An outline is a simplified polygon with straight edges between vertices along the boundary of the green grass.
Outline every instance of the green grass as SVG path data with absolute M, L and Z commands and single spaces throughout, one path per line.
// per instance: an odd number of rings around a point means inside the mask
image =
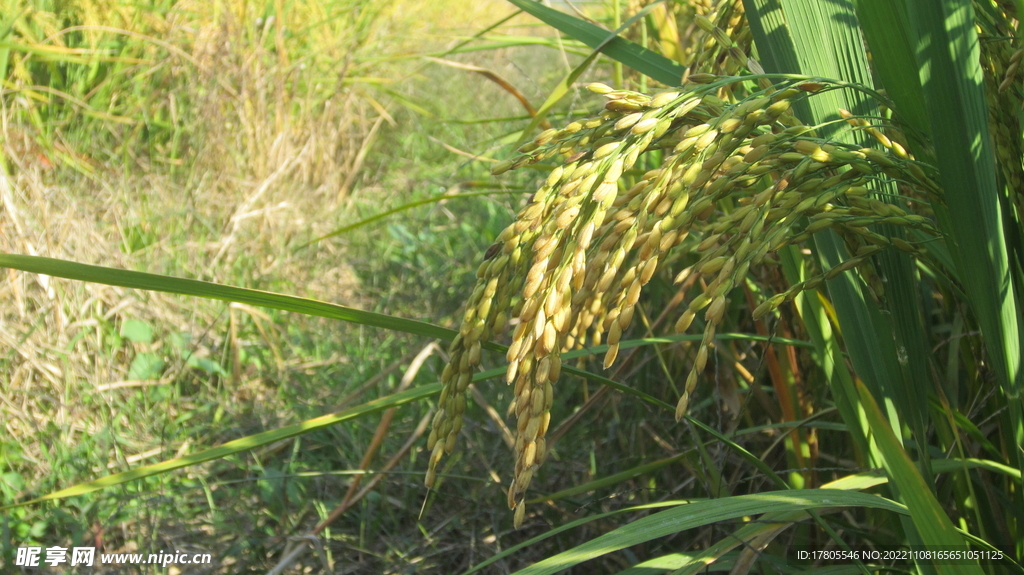
M 831 571 L 792 562 L 794 547 L 995 545 L 1021 564 L 1021 423 L 1018 382 L 1019 166 L 994 166 L 1019 139 L 1020 90 L 996 90 L 1018 45 L 998 6 L 980 3 L 981 60 L 968 42 L 949 52 L 917 50 L 918 37 L 972 35 L 969 16 L 940 17 L 953 3 L 916 3 L 908 13 L 864 1 L 851 4 L 715 2 L 716 12 L 664 2 L 638 14 L 617 1 L 590 16 L 627 38 L 609 41 L 606 29 L 534 3 L 512 2 L 567 34 L 559 39 L 525 15 L 488 30 L 497 19 L 485 7 L 466 8 L 460 31 L 435 28 L 447 11 L 435 4 L 410 2 L 383 8 L 342 0 L 268 5 L 175 3 L 119 6 L 116 25 L 133 33 L 67 26 L 98 24 L 96 4 L 10 1 L 0 12 L 0 94 L 3 294 L 0 468 L 2 566 L 11 566 L 18 545 L 102 545 L 106 551 L 183 549 L 214 553 L 215 573 L 265 573 L 292 556 L 288 572 L 405 573 L 696 573 L 735 568 L 740 572 L 1020 572 L 1012 562 L 952 566 L 835 562 Z M 587 78 L 647 92 L 683 73 L 745 74 L 734 55 L 754 47 L 765 71 L 865 84 L 797 98 L 796 115 L 828 137 L 875 141 L 835 120 L 840 106 L 865 116 L 914 154 L 944 191 L 935 196 L 873 174 L 874 196 L 936 221 L 938 239 L 879 225 L 874 231 L 922 244 L 928 255 L 916 260 L 889 250 L 754 322 L 750 313 L 762 300 L 847 259 L 856 243 L 828 232 L 782 251 L 735 288 L 686 419 L 677 422 L 673 408 L 697 354 L 700 334 L 667 335 L 699 281 L 673 284 L 674 272 L 699 261 L 698 242 L 743 205 L 728 197 L 647 283 L 613 369 L 600 370 L 605 346 L 567 353 L 551 411 L 550 454 L 526 495 L 530 510 L 518 531 L 503 502 L 513 465 L 502 338 L 486 346 L 457 450 L 443 462 L 434 491 L 424 489 L 426 430 L 451 339 L 476 280 L 476 265 L 559 158 L 491 179 L 487 170 L 535 127 L 511 93 L 479 74 L 418 57 L 422 53 L 487 68 L 510 82 L 557 128 L 602 106 L 576 83 Z M 783 77 L 710 80 L 727 107 Z M 622 177 L 625 188 L 669 155 L 655 150 Z M 731 36 L 732 52 L 717 44 L 695 13 L 707 14 Z M 986 143 L 994 132 L 997 150 L 961 145 L 968 135 Z M 1009 113 L 994 125 L 986 106 Z M 411 31 L 412 41 L 396 41 L 395 29 Z M 869 55 L 852 20 L 859 16 Z
M 271 12 L 219 12 L 184 5 L 133 7 L 122 24 L 174 46 L 120 33 L 98 34 L 103 53 L 80 63 L 65 56 L 36 61 L 31 50 L 47 33 L 48 5 L 19 6 L 3 12 L 6 18 L 20 17 L 6 34 L 4 107 L 5 225 L 22 226 L 5 239 L 4 249 L 310 297 L 376 312 L 450 325 L 473 274 L 472 262 L 511 215 L 523 191 L 503 190 L 406 210 L 350 233 L 303 248 L 302 244 L 344 225 L 486 176 L 486 165 L 453 155 L 437 142 L 472 150 L 505 133 L 508 123 L 458 123 L 492 116 L 460 114 L 486 98 L 495 117 L 520 116 L 519 105 L 475 75 L 417 63 L 403 46 L 380 39 L 400 18 L 366 12 L 353 28 L 351 5 L 310 3 L 288 12 L 289 21 L 317 23 L 283 38 L 291 61 L 282 69 L 273 26 L 247 28 Z M 41 280 L 19 274 L 5 284 L 4 390 L 3 505 L 23 501 L 102 476 L 155 463 L 358 405 L 393 392 L 424 339 L 289 312 L 81 283 Z M 12 565 L 19 544 L 79 545 L 102 539 L 106 551 L 184 547 L 213 551 L 223 572 L 267 572 L 281 557 L 289 535 L 310 529 L 339 503 L 375 431 L 376 421 L 365 418 L 249 449 L 175 473 L 159 474 L 64 500 L 6 510 L 1 564 Z M 423 560 L 426 544 L 414 522 L 423 473 L 413 456 L 327 531 L 329 561 L 380 570 Z M 429 404 L 399 410 L 374 466 L 382 465 L 406 441 Z M 215 54 L 217 74 L 176 53 L 199 53 L 204 30 L 224 34 L 234 42 L 232 52 Z M 510 49 L 474 60 L 512 69 L 512 60 L 531 69 L 539 49 Z M 62 27 L 89 22 L 88 5 L 76 4 L 57 17 Z M 68 98 L 21 100 L 18 96 L 65 92 L 91 104 L 91 110 L 67 104 Z M 440 359 L 429 358 L 414 380 L 418 386 L 437 380 Z M 369 140 L 377 110 L 372 103 L 386 106 L 395 124 L 385 120 Z M 145 54 L 149 59 L 124 67 L 111 54 Z M 440 88 L 461 93 L 458 111 L 436 104 L 454 98 Z M 83 35 L 63 35 L 69 48 L 90 45 Z M 96 109 L 131 119 L 129 131 Z M 439 42 L 430 38 L 417 49 L 437 50 Z M 542 70 L 514 78 L 542 81 Z M 313 16 L 318 10 L 336 16 L 323 22 Z M 470 9 L 466 23 L 485 21 Z M 387 503 L 406 501 L 408 514 Z M 248 101 L 229 96 L 249 89 Z M 320 566 L 312 555 L 299 564 Z M 169 123 L 170 105 L 180 117 Z M 379 75 L 387 82 L 361 81 Z

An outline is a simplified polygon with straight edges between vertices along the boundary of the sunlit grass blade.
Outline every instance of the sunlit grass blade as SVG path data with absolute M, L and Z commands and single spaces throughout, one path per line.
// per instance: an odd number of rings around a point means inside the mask
M 681 38 L 675 16 L 668 8 L 669 3 L 662 3 L 657 6 L 651 15 L 651 19 L 653 26 L 657 33 L 662 53 L 668 58 L 676 62 L 682 63 L 684 60 L 684 55 Z
M 653 52 L 622 39 L 618 34 L 653 10 L 655 3 L 640 10 L 615 30 L 610 33 L 586 22 L 544 6 L 532 0 L 508 0 L 544 21 L 592 47 L 594 51 L 563 78 L 551 91 L 545 101 L 533 116 L 532 120 L 521 133 L 517 142 L 513 147 L 517 148 L 527 141 L 538 126 L 545 122 L 548 114 L 572 89 L 574 83 L 597 59 L 600 54 L 605 53 L 614 58 L 613 54 L 620 54 L 618 50 L 608 53 L 609 47 L 614 47 L 623 41 L 630 47 L 642 50 L 664 59 Z M 592 43 L 586 39 L 591 38 L 595 29 L 600 36 L 600 41 Z M 672 85 L 680 80 L 682 70 L 668 85 Z M 636 60 L 638 64 L 644 60 Z
M 635 521 L 569 550 L 547 558 L 527 568 L 517 571 L 514 575 L 551 575 L 589 560 L 654 539 L 689 529 L 750 515 L 812 510 L 823 508 L 867 508 L 884 510 L 902 514 L 908 513 L 903 505 L 881 497 L 855 492 L 826 489 L 815 489 L 743 495 L 696 502 L 659 512 Z
M 871 436 L 882 456 L 887 473 L 897 486 L 923 544 L 936 548 L 956 548 L 965 546 L 964 538 L 955 528 L 929 487 L 900 444 L 871 394 L 864 385 L 858 382 L 857 386 L 865 416 L 870 424 Z M 943 565 L 952 573 L 983 573 L 976 562 L 972 564 L 961 564 Z
M 917 76 L 917 65 L 905 3 L 883 0 L 858 0 L 854 3 L 865 40 L 873 53 L 886 56 L 872 60 L 872 65 L 888 97 L 895 103 L 897 116 L 915 129 L 926 135 L 930 134 L 931 127 L 925 111 L 923 90 Z
M 691 565 L 699 553 L 671 553 L 662 556 L 649 559 L 617 573 L 616 575 L 662 575 L 672 569 L 679 569 L 686 565 Z M 722 573 L 732 569 L 739 554 L 735 551 L 724 555 L 714 563 L 715 569 Z
M 809 519 L 807 512 L 791 512 L 778 514 L 767 514 L 759 517 L 757 521 L 744 526 L 699 553 L 675 556 L 671 560 L 671 568 L 678 569 L 670 575 L 698 575 L 712 563 L 721 569 L 725 553 L 739 546 L 749 544 L 759 537 L 771 537 L 790 527 L 794 522 Z M 823 485 L 823 489 L 863 490 L 887 483 L 887 477 L 874 471 L 850 475 Z M 956 460 L 934 460 L 935 473 L 959 471 L 965 463 L 972 468 L 985 468 L 1014 476 L 1016 470 L 990 461 L 977 461 L 963 462 Z M 861 573 L 877 569 L 878 566 L 850 565 L 848 573 Z M 980 549 L 998 551 L 985 541 L 973 538 L 969 540 Z M 1021 567 L 1007 558 L 1009 564 L 1020 571 Z M 638 569 L 637 574 L 647 572 Z M 633 573 L 628 570 L 621 573 Z M 658 565 L 669 565 L 665 562 Z
M 669 86 L 679 84 L 685 68 L 660 54 L 617 36 L 610 40 L 608 31 L 575 17 L 553 9 L 533 0 L 508 0 L 513 4 L 555 28 L 618 61 L 651 78 Z
M 965 267 L 959 272 L 984 336 L 993 368 L 1008 400 L 1009 425 L 1013 443 L 1024 446 L 1024 427 L 1021 392 L 1024 386 L 1021 362 L 1022 354 L 1021 290 L 1010 270 L 1003 212 L 996 180 L 996 161 L 988 126 L 983 72 L 979 60 L 979 40 L 975 29 L 974 12 L 969 3 L 950 0 L 929 0 L 908 3 L 910 19 L 915 34 L 917 63 L 934 144 L 939 176 L 949 208 L 951 231 L 959 257 L 954 259 Z M 1015 455 L 1019 468 L 1024 469 L 1024 450 L 1017 449 Z
M 129 288 L 164 292 L 253 305 L 288 311 L 424 336 L 450 340 L 456 335 L 454 331 L 424 322 L 360 310 L 305 298 L 202 281 L 92 265 L 50 258 L 10 254 L 0 254 L 0 267 L 63 278 Z
M 808 512 L 796 511 L 795 512 L 771 513 L 760 516 L 756 521 L 743 526 L 708 547 L 699 553 L 695 554 L 679 565 L 670 575 L 698 575 L 705 572 L 710 565 L 718 566 L 723 556 L 734 549 L 747 547 L 758 549 L 757 540 L 770 539 L 792 526 L 795 522 L 805 520 L 809 518 Z M 742 552 L 738 559 L 743 557 Z
M 1020 470 L 1014 468 L 995 461 L 972 458 L 965 459 L 938 459 L 934 460 L 933 470 L 937 473 L 950 473 L 959 471 L 965 468 L 972 469 L 977 468 L 999 473 L 1018 481 L 1022 478 Z
M 440 391 L 440 383 L 421 386 L 375 400 L 344 411 L 315 418 L 295 424 L 230 441 L 222 445 L 190 455 L 119 473 L 77 485 L 17 504 L 0 507 L 0 511 L 28 505 L 86 494 L 128 482 L 225 457 L 320 429 L 372 413 L 396 407 L 428 397 Z
M 540 535 L 513 546 L 474 566 L 470 569 L 462 573 L 462 575 L 472 575 L 504 559 L 525 548 L 530 547 L 561 533 L 571 530 L 579 526 L 606 518 L 625 513 L 669 507 L 690 503 L 686 501 L 672 500 L 661 502 L 631 507 L 586 517 L 569 522 L 554 528 Z

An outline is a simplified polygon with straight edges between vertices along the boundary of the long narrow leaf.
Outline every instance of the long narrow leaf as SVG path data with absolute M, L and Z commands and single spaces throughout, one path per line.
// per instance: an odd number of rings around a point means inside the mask
M 916 56 L 942 184 L 950 211 L 952 233 L 963 267 L 960 274 L 991 355 L 991 364 L 1007 396 L 1014 444 L 1024 446 L 1024 427 L 1021 392 L 1024 387 L 1021 359 L 1024 352 L 1024 325 L 1021 321 L 1020 286 L 1015 286 L 1009 265 L 999 193 L 996 183 L 996 162 L 988 127 L 983 72 L 980 65 L 979 46 L 971 3 L 960 0 L 920 0 L 908 3 L 912 28 L 916 34 Z M 1024 450 L 1016 450 L 1019 468 L 1024 469 Z
M 626 29 L 653 9 L 656 4 L 651 4 L 640 10 L 615 30 L 608 32 L 583 21 L 543 6 L 531 0 L 508 0 L 560 30 L 559 23 L 567 28 L 565 32 L 589 45 L 595 50 L 556 85 L 540 108 L 533 116 L 532 120 L 522 132 L 514 147 L 517 148 L 527 141 L 535 129 L 545 121 L 548 114 L 571 90 L 574 83 L 593 63 L 602 52 L 619 42 L 627 42 L 617 35 Z M 601 39 L 595 43 L 591 43 L 573 34 L 582 34 L 589 38 L 595 29 L 601 32 Z M 643 64 L 644 60 L 631 60 L 638 64 Z M 634 44 L 627 43 L 631 46 L 640 48 Z M 654 52 L 646 51 L 651 54 L 658 55 Z M 679 76 L 672 83 L 678 82 Z
M 551 575 L 589 560 L 638 544 L 688 529 L 755 514 L 792 512 L 826 508 L 844 507 L 881 509 L 901 514 L 907 513 L 905 506 L 881 497 L 855 492 L 825 489 L 815 489 L 743 495 L 691 503 L 656 513 L 633 522 L 569 550 L 547 558 L 531 566 L 516 572 L 515 575 Z
M 524 548 L 530 547 L 563 532 L 570 530 L 581 525 L 624 513 L 669 507 L 689 503 L 685 501 L 673 500 L 625 508 L 582 518 L 559 526 L 533 538 L 513 546 L 501 552 L 466 571 L 461 575 L 469 575 L 476 573 Z
M 456 335 L 455 331 L 424 322 L 355 309 L 310 299 L 202 281 L 92 265 L 51 258 L 10 254 L 0 254 L 0 268 L 7 268 L 68 279 L 136 289 L 164 292 L 253 305 L 339 320 L 450 341 Z
M 609 31 L 580 19 L 551 8 L 533 0 L 508 0 L 514 5 L 570 36 L 647 76 L 669 86 L 678 85 L 686 68 L 659 54 L 620 37 L 608 40 Z
M 910 513 L 911 518 L 923 542 L 935 548 L 950 548 L 963 547 L 965 543 L 964 539 L 957 531 L 928 486 L 900 444 L 871 394 L 863 384 L 858 381 L 857 385 L 865 415 L 870 425 L 873 440 L 877 445 L 883 457 L 883 463 L 891 480 L 896 483 Z M 942 565 L 948 568 L 948 573 L 981 574 L 980 566 L 975 562 L 971 564 Z
M 77 485 L 24 502 L 0 507 L 0 511 L 42 502 L 86 494 L 131 481 L 222 458 L 296 436 L 372 413 L 396 407 L 428 397 L 440 391 L 440 383 L 418 387 L 378 399 L 347 410 L 314 418 L 303 422 L 237 439 L 216 447 L 186 456 L 115 474 Z

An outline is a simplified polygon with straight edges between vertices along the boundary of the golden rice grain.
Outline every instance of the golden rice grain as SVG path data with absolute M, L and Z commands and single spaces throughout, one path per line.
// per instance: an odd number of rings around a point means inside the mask
M 902 239 L 887 239 L 870 228 L 879 222 L 931 230 L 930 219 L 868 197 L 865 175 L 875 178 L 897 175 L 906 186 L 936 190 L 922 166 L 912 161 L 894 132 L 873 127 L 868 121 L 844 112 L 851 129 L 868 130 L 885 149 L 853 149 L 817 139 L 812 129 L 798 124 L 791 113 L 792 103 L 823 88 L 788 82 L 731 103 L 735 87 L 718 73 L 694 72 L 685 87 L 650 96 L 590 83 L 588 89 L 609 99 L 599 115 L 541 133 L 516 156 L 493 166 L 496 174 L 563 153 L 573 159 L 555 168 L 486 255 L 441 377 L 442 391 L 427 443 L 430 454 L 425 484 L 434 485 L 440 459 L 455 446 L 466 404 L 465 393 L 482 360 L 486 340 L 500 333 L 510 321 L 515 324 L 507 354 L 506 381 L 513 386 L 516 421 L 515 473 L 507 495 L 517 528 L 525 519 L 524 496 L 547 454 L 546 437 L 563 350 L 607 342 L 604 367 L 613 365 L 646 285 L 673 262 L 689 262 L 674 280 L 685 285 L 695 271 L 703 289 L 686 300 L 674 328 L 683 333 L 697 321 L 703 336 L 677 405 L 676 418 L 684 416 L 715 345 L 715 335 L 730 310 L 729 292 L 748 281 L 751 268 L 772 261 L 772 251 L 809 239 L 816 232 L 834 228 L 855 256 L 760 303 L 751 313 L 758 320 L 801 293 L 856 267 L 876 296 L 884 289 L 870 262 L 874 255 L 890 246 L 916 255 L 923 250 Z M 730 27 L 697 20 L 728 60 L 738 60 Z M 661 165 L 632 182 L 624 181 L 642 154 L 653 149 L 664 155 Z

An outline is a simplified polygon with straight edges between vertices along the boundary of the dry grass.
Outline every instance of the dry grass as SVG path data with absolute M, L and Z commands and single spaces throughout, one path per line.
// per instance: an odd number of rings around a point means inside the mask
M 45 90 L 30 52 L 11 51 L 8 83 L 0 97 L 0 250 L 241 285 L 372 309 L 384 305 L 358 275 L 352 261 L 380 258 L 389 241 L 377 229 L 344 243 L 321 242 L 300 250 L 297 245 L 404 200 L 428 183 L 453 176 L 421 163 L 422 142 L 401 140 L 426 120 L 403 108 L 402 99 L 437 95 L 439 87 L 422 88 L 422 64 L 410 55 L 452 45 L 451 37 L 489 24 L 495 4 L 474 3 L 454 21 L 431 3 L 406 2 L 375 14 L 370 3 L 350 15 L 341 4 L 304 2 L 288 12 L 284 33 L 253 4 L 181 2 L 166 14 L 122 7 L 115 22 L 96 16 L 100 7 L 82 1 L 61 16 L 32 11 L 13 39 L 27 46 L 45 45 L 76 49 L 92 43 L 136 60 L 121 77 L 109 52 L 94 62 L 115 86 L 87 82 L 88 65 L 65 64 L 66 90 L 89 107 L 75 106 Z M 338 382 L 336 373 L 373 375 L 394 351 L 385 338 L 310 318 L 272 314 L 242 306 L 60 280 L 10 271 L 0 277 L 0 343 L 6 351 L 0 369 L 5 469 L 25 480 L 5 485 L 5 497 L 20 499 L 114 472 L 192 452 L 195 448 L 335 408 L 339 393 L 361 382 L 350 377 Z M 106 532 L 106 550 L 129 549 L 155 537 L 200 537 L 218 532 L 216 516 L 194 515 L 187 534 L 168 524 L 193 503 L 143 512 L 119 510 L 116 493 L 99 507 L 70 519 L 48 507 L 13 515 L 15 536 L 60 545 L 73 521 L 97 521 L 79 526 L 85 537 L 102 538 L 108 518 L 129 516 L 128 529 Z M 426 77 L 450 84 L 478 86 L 478 79 L 431 65 Z M 237 472 L 206 466 L 187 476 L 229 481 Z M 151 340 L 134 340 L 124 330 L 134 321 L 152 328 Z M 101 117 L 95 89 L 111 95 L 109 114 L 128 122 Z M 150 356 L 166 364 L 142 378 L 138 359 Z M 247 497 L 228 513 L 250 512 L 264 503 Z M 449 153 L 432 143 L 429 150 L 455 172 Z M 331 481 L 324 481 L 310 497 L 331 500 Z M 73 23 L 90 27 L 84 37 L 58 32 Z M 473 60 L 514 66 L 501 53 Z M 457 144 L 467 135 L 464 129 L 444 138 Z M 33 521 L 51 531 L 29 536 Z M 395 42 L 394 30 L 403 30 L 404 45 Z M 415 316 L 423 308 L 391 310 Z

